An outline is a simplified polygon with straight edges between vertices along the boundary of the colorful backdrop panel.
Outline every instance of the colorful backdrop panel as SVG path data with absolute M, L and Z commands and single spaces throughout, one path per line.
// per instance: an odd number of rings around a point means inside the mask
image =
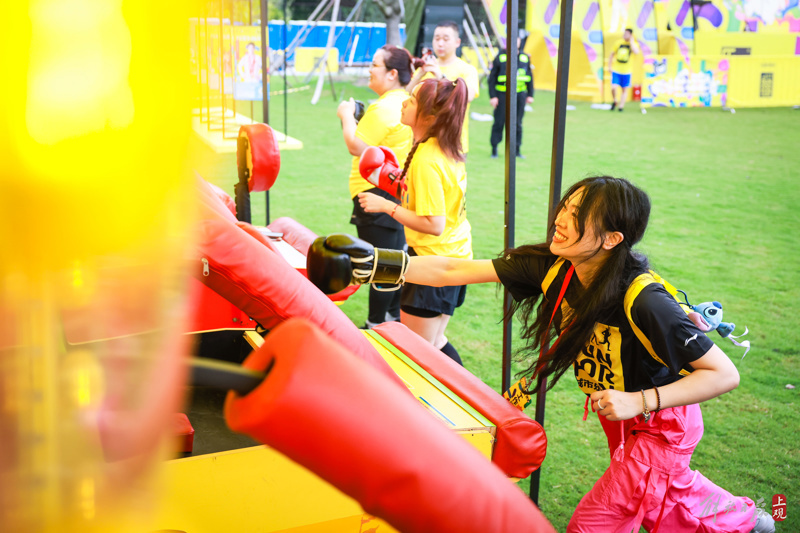
M 630 22 L 627 26 L 634 30 L 634 37 L 637 41 L 640 47 L 645 60 L 647 63 L 650 57 L 659 53 L 658 44 L 658 35 L 656 22 L 656 18 L 653 0 L 630 0 L 629 7 L 629 18 Z
M 645 66 L 641 103 L 641 107 L 706 107 L 726 105 L 728 84 L 729 58 L 723 56 L 711 57 L 694 57 L 688 62 L 680 56 L 653 56 L 653 62 Z
M 573 10 L 573 30 L 579 37 L 588 60 L 592 73 L 599 82 L 603 79 L 604 60 L 603 43 L 603 36 L 600 12 L 600 3 L 596 0 L 575 0 Z M 573 52 L 580 53 L 580 49 Z
M 672 37 L 678 48 L 678 52 L 686 61 L 694 52 L 694 17 L 690 0 L 662 0 L 666 5 L 666 9 L 664 13 L 672 33 Z M 659 22 L 658 27 L 666 27 L 666 24 Z

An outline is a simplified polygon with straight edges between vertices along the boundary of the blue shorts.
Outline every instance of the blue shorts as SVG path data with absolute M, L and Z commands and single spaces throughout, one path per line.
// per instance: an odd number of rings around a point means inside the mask
M 631 74 L 620 74 L 612 71 L 612 85 L 616 85 L 622 88 L 626 88 L 630 86 Z

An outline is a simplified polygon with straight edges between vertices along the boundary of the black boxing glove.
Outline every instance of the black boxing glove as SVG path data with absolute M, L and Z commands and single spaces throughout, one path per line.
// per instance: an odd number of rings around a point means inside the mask
M 405 251 L 375 248 L 365 241 L 345 234 L 335 234 L 325 237 L 319 237 L 312 243 L 307 256 L 307 270 L 309 280 L 327 295 L 340 291 L 350 284 L 372 283 L 378 290 L 391 291 L 399 289 L 404 282 L 409 263 L 409 256 Z

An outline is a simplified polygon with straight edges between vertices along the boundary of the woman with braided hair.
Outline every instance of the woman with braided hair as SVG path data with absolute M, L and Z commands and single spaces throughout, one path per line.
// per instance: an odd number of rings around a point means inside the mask
M 455 82 L 446 79 L 426 80 L 416 86 L 411 95 L 403 104 L 400 121 L 413 129 L 414 144 L 406 159 L 403 171 L 406 187 L 402 194 L 400 206 L 376 194 L 365 192 L 358 195 L 360 205 L 367 213 L 386 213 L 403 225 L 411 256 L 439 256 L 463 259 L 472 259 L 471 228 L 466 216 L 466 193 L 467 179 L 461 144 L 461 134 L 468 98 L 466 81 L 458 77 Z M 461 360 L 457 350 L 447 341 L 445 329 L 456 308 L 463 304 L 467 286 L 437 287 L 406 283 L 401 292 L 401 322 L 460 364 Z

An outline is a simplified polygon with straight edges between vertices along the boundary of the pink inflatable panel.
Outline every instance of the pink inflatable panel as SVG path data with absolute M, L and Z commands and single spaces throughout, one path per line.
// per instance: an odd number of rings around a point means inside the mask
M 283 239 L 304 256 L 307 256 L 309 248 L 318 235 L 289 217 L 280 217 L 273 222 L 268 226 L 272 231 L 282 233 Z M 328 296 L 334 302 L 344 301 L 359 289 L 360 285 L 351 285 L 344 289 Z M 307 270 L 302 268 L 301 273 L 307 277 Z

